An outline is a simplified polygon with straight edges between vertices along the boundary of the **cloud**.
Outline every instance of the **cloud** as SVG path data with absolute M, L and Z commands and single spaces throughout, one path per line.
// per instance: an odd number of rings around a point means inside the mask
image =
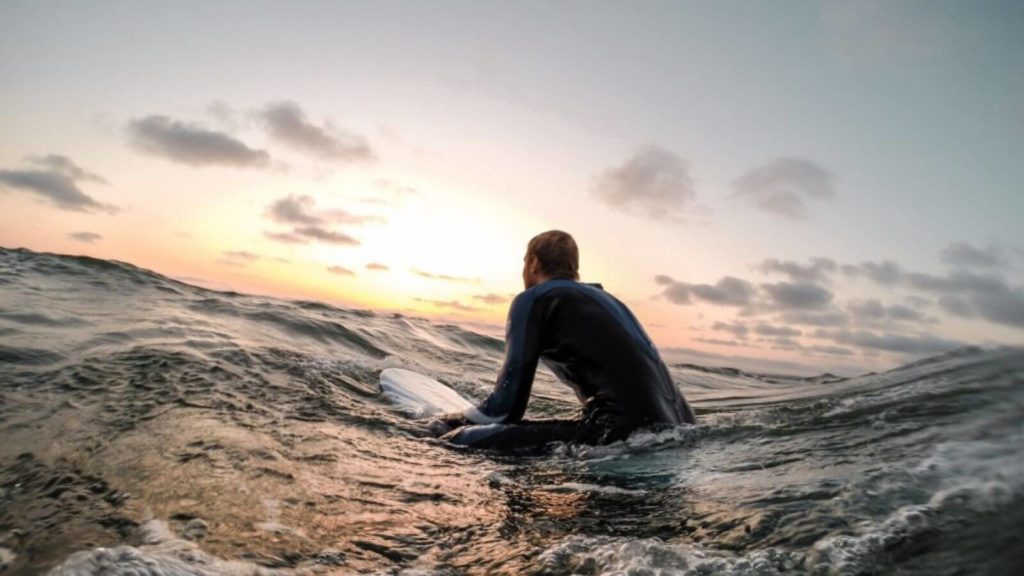
M 221 165 L 239 167 L 265 167 L 270 165 L 270 155 L 266 151 L 251 148 L 239 140 L 226 133 L 206 129 L 193 124 L 177 121 L 161 115 L 152 115 L 144 118 L 134 120 L 129 123 L 128 129 L 136 146 L 145 152 L 171 160 L 193 166 Z
M 331 129 L 330 126 L 320 127 L 308 122 L 305 114 L 295 102 L 282 101 L 269 104 L 259 115 L 265 123 L 271 137 L 280 142 L 296 149 L 330 161 L 345 162 L 374 160 L 375 156 L 368 143 L 366 138 L 343 130 Z
M 1003 268 L 1009 266 L 1009 260 L 1005 249 L 991 245 L 984 248 L 978 248 L 963 242 L 957 242 L 949 245 L 942 251 L 942 260 L 951 266 L 962 269 L 988 269 Z
M 340 209 L 326 210 L 315 210 L 316 203 L 315 199 L 307 195 L 296 196 L 290 195 L 273 202 L 266 210 L 266 215 L 272 220 L 280 223 L 310 225 L 320 225 L 328 223 L 351 224 L 361 224 L 373 222 L 384 222 L 383 218 L 378 216 L 354 215 Z
M 66 234 L 69 239 L 84 243 L 92 243 L 103 239 L 103 236 L 95 232 L 83 231 L 77 231 Z
M 473 278 L 452 276 L 444 274 L 437 274 L 420 270 L 414 268 L 410 270 L 415 274 L 421 277 L 431 279 L 465 283 L 476 283 L 480 281 L 479 278 Z
M 349 245 L 360 245 L 360 241 L 346 234 L 329 230 L 318 226 L 301 226 L 293 229 L 292 234 L 302 237 L 313 239 L 332 244 Z
M 262 259 L 262 256 L 248 251 L 224 251 L 223 253 L 225 257 L 234 261 L 249 263 Z
M 854 355 L 854 351 L 847 348 L 827 345 L 814 345 L 810 346 L 805 346 L 804 349 L 815 352 L 829 355 L 848 356 Z
M 947 312 L 962 317 L 980 317 L 993 323 L 1024 329 L 1024 288 L 1011 286 L 1001 277 L 992 273 L 983 274 L 965 270 L 961 270 L 945 275 L 938 275 L 905 271 L 893 262 L 878 264 L 867 262 L 855 267 L 857 273 L 864 273 L 875 282 L 885 286 L 899 285 L 922 292 L 938 295 L 940 307 Z
M 965 346 L 964 342 L 946 339 L 924 334 L 915 336 L 911 336 L 896 334 L 878 334 L 870 331 L 862 330 L 851 331 L 842 330 L 819 330 L 815 332 L 815 337 L 822 339 L 829 339 L 839 344 L 906 354 L 933 354 L 945 352 Z
M 784 311 L 778 319 L 787 324 L 792 324 L 812 326 L 832 327 L 845 326 L 850 322 L 850 317 L 845 313 L 837 310 L 819 311 L 791 310 L 793 311 Z
M 45 156 L 30 156 L 25 159 L 28 163 L 48 169 L 63 174 L 76 181 L 83 181 L 101 184 L 110 184 L 107 180 L 96 174 L 88 171 L 79 166 L 66 156 L 55 154 L 49 154 Z
M 807 266 L 794 261 L 781 261 L 774 258 L 763 260 L 758 269 L 767 274 L 776 273 L 785 275 L 795 282 L 824 282 L 828 280 L 829 274 L 837 270 L 838 266 L 835 261 L 829 258 L 813 258 Z
M 264 231 L 264 236 L 269 239 L 278 242 L 290 244 L 309 244 L 310 239 L 292 232 L 280 232 Z
M 842 266 L 843 273 L 848 276 L 858 276 L 863 275 L 878 284 L 884 286 L 893 286 L 901 282 L 904 277 L 904 270 L 896 263 L 888 260 L 881 262 L 864 262 L 858 265 L 846 265 Z
M 712 326 L 712 330 L 728 332 L 729 333 L 740 339 L 745 339 L 750 331 L 746 325 L 739 323 L 728 323 L 717 321 Z
M 388 271 L 389 267 L 383 264 L 372 262 L 374 263 L 369 263 L 365 266 L 367 270 L 376 271 Z
M 627 212 L 639 211 L 654 219 L 678 220 L 697 196 L 689 174 L 689 163 L 668 150 L 654 146 L 648 146 L 641 149 L 622 165 L 607 170 L 599 177 L 594 190 L 595 196 L 614 209 L 620 209 Z
M 488 305 L 498 305 L 510 302 L 513 296 L 490 293 L 491 294 L 479 295 L 474 295 L 472 299 L 480 301 Z
M 44 157 L 28 157 L 27 162 L 43 169 L 13 170 L 0 169 L 0 188 L 4 188 L 25 191 L 45 199 L 59 209 L 80 212 L 103 212 L 111 214 L 118 212 L 118 208 L 112 205 L 98 202 L 79 188 L 77 182 L 81 181 L 97 183 L 107 183 L 104 179 L 79 167 L 66 157 L 52 154 Z
M 330 266 L 326 270 L 334 274 L 346 276 L 355 276 L 355 272 L 347 268 L 340 266 Z
M 860 320 L 875 321 L 875 322 L 889 320 L 911 322 L 927 322 L 926 318 L 918 311 L 908 306 L 898 304 L 886 306 L 876 299 L 866 299 L 862 300 L 854 300 L 847 304 L 847 309 Z
M 707 338 L 699 337 L 693 339 L 696 341 L 714 345 L 736 347 L 746 347 L 757 348 L 759 347 L 744 341 L 732 340 L 725 340 L 713 338 Z
M 751 202 L 760 209 L 794 219 L 803 218 L 806 209 L 805 205 L 808 200 L 828 199 L 835 196 L 832 174 L 817 164 L 809 160 L 798 158 L 781 158 L 749 170 L 742 174 L 734 183 L 735 196 Z
M 833 295 L 830 291 L 815 284 L 807 283 L 798 283 L 781 282 L 773 284 L 762 284 L 761 286 L 767 295 L 769 303 L 776 308 L 789 310 L 798 309 L 812 310 L 826 308 L 832 301 Z
M 306 244 L 313 240 L 334 244 L 351 245 L 359 245 L 360 241 L 349 234 L 328 228 L 327 224 L 348 224 L 353 225 L 385 221 L 381 216 L 354 215 L 340 209 L 324 210 L 316 210 L 316 202 L 312 197 L 304 195 L 300 196 L 290 195 L 275 201 L 266 209 L 265 216 L 275 222 L 295 225 L 290 232 L 264 232 L 265 237 L 278 242 L 294 244 Z
M 730 276 L 723 277 L 715 285 L 703 284 L 694 284 L 678 282 L 666 275 L 660 275 L 655 277 L 655 282 L 666 287 L 662 293 L 668 300 L 676 304 L 683 305 L 690 304 L 694 298 L 718 305 L 729 306 L 744 306 L 751 303 L 756 292 L 755 286 L 744 280 Z
M 480 309 L 453 300 L 451 301 L 431 300 L 429 299 L 415 298 L 416 301 L 430 304 L 439 307 L 448 308 L 461 311 L 468 312 L 478 311 Z
M 761 336 L 776 337 L 791 337 L 802 336 L 802 331 L 795 329 L 785 326 L 776 326 L 762 323 L 755 326 L 754 331 L 757 334 Z

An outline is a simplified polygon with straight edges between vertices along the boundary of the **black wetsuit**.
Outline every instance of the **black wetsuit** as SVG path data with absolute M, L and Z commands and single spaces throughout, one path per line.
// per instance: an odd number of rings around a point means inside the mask
M 567 279 L 551 279 L 519 294 L 512 303 L 506 327 L 505 361 L 493 391 L 483 402 L 465 412 L 466 419 L 476 425 L 501 424 L 505 426 L 468 426 L 449 433 L 446 438 L 456 443 L 479 447 L 504 449 L 540 445 L 555 441 L 601 444 L 622 440 L 639 427 L 672 426 L 695 422 L 694 413 L 673 382 L 654 345 L 627 307 L 596 284 L 586 284 Z M 542 361 L 562 382 L 572 387 L 583 406 L 582 419 L 569 421 L 523 421 L 538 361 Z

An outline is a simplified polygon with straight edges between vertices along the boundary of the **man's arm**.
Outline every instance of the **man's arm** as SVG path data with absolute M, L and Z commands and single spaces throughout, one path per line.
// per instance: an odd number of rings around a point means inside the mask
M 495 387 L 488 397 L 477 406 L 467 409 L 464 413 L 465 418 L 474 424 L 507 423 L 517 422 L 522 419 L 526 409 L 540 354 L 540 340 L 543 328 L 541 315 L 534 313 L 535 292 L 527 291 L 519 294 L 514 300 L 509 312 L 506 328 L 505 361 L 497 379 Z

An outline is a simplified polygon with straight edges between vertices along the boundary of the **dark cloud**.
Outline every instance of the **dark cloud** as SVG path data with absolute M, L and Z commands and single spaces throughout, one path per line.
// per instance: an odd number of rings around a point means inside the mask
M 804 347 L 797 341 L 787 337 L 776 337 L 774 338 L 768 338 L 762 339 L 762 341 L 768 343 L 772 349 L 781 350 L 800 350 Z
M 798 219 L 804 217 L 806 201 L 832 198 L 835 194 L 832 174 L 814 162 L 799 158 L 781 158 L 750 170 L 740 176 L 734 183 L 735 196 L 752 202 L 761 209 L 791 218 Z
M 79 166 L 66 156 L 55 154 L 49 154 L 45 156 L 30 156 L 25 160 L 29 163 L 38 166 L 63 174 L 76 181 L 80 181 L 91 182 L 101 184 L 110 184 L 107 180 L 96 174 L 88 171 Z
M 488 305 L 497 305 L 511 302 L 512 296 L 490 293 L 492 294 L 478 295 L 474 295 L 472 299 L 480 301 Z
M 740 323 L 728 323 L 717 321 L 712 326 L 712 330 L 728 332 L 737 338 L 742 339 L 746 338 L 749 332 L 749 328 L 745 325 Z
M 365 266 L 367 270 L 378 271 L 388 271 L 389 267 L 385 265 L 378 263 L 369 263 Z
M 83 231 L 77 231 L 66 234 L 68 238 L 79 242 L 88 243 L 92 243 L 103 239 L 103 236 L 95 232 Z
M 703 284 L 694 284 L 678 282 L 665 275 L 659 275 L 654 279 L 658 284 L 666 286 L 662 293 L 667 299 L 676 304 L 684 305 L 692 302 L 693 297 L 714 304 L 728 306 L 745 306 L 751 303 L 756 292 L 755 286 L 744 280 L 730 276 L 723 277 L 715 285 Z
M 430 279 L 464 283 L 475 283 L 480 282 L 478 278 L 459 277 L 443 274 L 438 274 L 415 269 L 410 270 L 415 274 L 421 277 Z
M 329 126 L 320 127 L 309 122 L 301 108 L 295 102 L 283 101 L 270 104 L 259 115 L 265 123 L 271 137 L 280 142 L 299 150 L 330 161 L 346 162 L 372 160 L 376 157 L 365 137 L 342 130 L 333 129 Z
M 758 268 L 765 273 L 778 273 L 788 276 L 792 282 L 826 282 L 831 272 L 836 271 L 838 267 L 835 261 L 829 258 L 814 258 L 806 265 L 791 261 L 782 261 L 773 258 L 764 260 Z
M 177 121 L 161 115 L 153 115 L 131 121 L 128 128 L 134 143 L 138 148 L 148 153 L 193 166 L 220 165 L 240 167 L 265 167 L 270 165 L 270 155 L 266 151 L 251 148 L 239 140 L 226 133 L 206 129 L 193 124 Z
M 761 336 L 778 337 L 791 337 L 802 336 L 802 331 L 785 326 L 777 326 L 761 323 L 755 326 L 754 331 L 757 334 Z
M 964 342 L 940 338 L 931 335 L 923 334 L 912 336 L 897 334 L 878 334 L 874 332 L 863 330 L 819 330 L 815 332 L 815 337 L 834 341 L 838 344 L 906 354 L 933 354 L 945 352 L 965 346 Z
M 97 183 L 107 183 L 104 179 L 79 167 L 66 157 L 58 155 L 50 155 L 43 157 L 29 157 L 28 162 L 43 169 L 13 170 L 0 169 L 0 188 L 14 189 L 24 191 L 46 199 L 59 209 L 82 212 L 97 212 L 116 213 L 119 209 L 112 205 L 98 202 L 79 188 L 76 182 L 83 181 Z
M 807 283 L 798 283 L 781 282 L 773 284 L 761 284 L 762 288 L 768 296 L 769 305 L 783 310 L 815 310 L 827 307 L 832 301 L 833 295 L 830 291 L 815 284 Z
M 620 166 L 608 169 L 599 178 L 594 190 L 595 196 L 611 207 L 629 212 L 638 211 L 656 219 L 678 220 L 689 207 L 696 195 L 689 173 L 689 165 L 686 160 L 665 149 L 648 145 L 640 150 Z
M 899 265 L 891 261 L 885 261 L 881 262 L 864 262 L 858 265 L 846 265 L 842 266 L 843 273 L 849 276 L 865 276 L 877 284 L 884 286 L 893 286 L 899 284 L 904 278 L 904 271 Z
M 955 242 L 942 251 L 942 260 L 951 266 L 963 269 L 992 269 L 1003 268 L 1009 265 L 1009 259 L 1005 249 L 991 245 L 984 248 L 978 248 L 964 242 Z
M 880 285 L 889 287 L 899 286 L 938 296 L 939 306 L 948 313 L 963 317 L 980 317 L 993 323 L 1024 329 L 1024 287 L 1009 285 L 1005 279 L 996 273 L 982 273 L 961 269 L 946 275 L 939 275 L 906 271 L 891 261 L 881 263 L 865 262 L 857 266 L 843 266 L 844 273 L 855 275 L 863 274 Z M 969 251 L 956 251 L 961 265 L 972 259 L 990 262 L 987 256 L 972 253 L 965 258 Z M 911 312 L 901 311 L 903 316 L 910 316 Z M 975 262 L 974 267 L 979 267 L 980 262 Z
M 779 318 L 783 323 L 810 326 L 833 327 L 845 326 L 850 323 L 850 316 L 840 310 L 815 311 L 793 310 L 791 311 L 784 311 Z
M 329 230 L 319 226 L 301 226 L 293 229 L 292 233 L 298 236 L 313 239 L 332 244 L 349 245 L 359 245 L 360 241 L 346 234 Z
M 346 276 L 355 276 L 355 272 L 347 268 L 340 266 L 331 266 L 326 269 L 330 272 L 334 274 Z
M 445 301 L 416 298 L 416 301 L 430 304 L 439 307 L 448 308 L 461 311 L 468 312 L 478 311 L 480 309 L 453 300 L 451 301 Z
M 905 322 L 926 322 L 927 320 L 918 310 L 901 304 L 885 305 L 877 299 L 866 299 L 862 300 L 854 300 L 847 304 L 847 308 L 858 320 L 872 322 L 892 321 Z

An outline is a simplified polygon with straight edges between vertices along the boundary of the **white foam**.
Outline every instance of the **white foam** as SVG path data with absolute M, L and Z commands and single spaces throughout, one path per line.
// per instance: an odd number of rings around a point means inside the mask
M 140 532 L 143 542 L 139 547 L 123 545 L 111 548 L 102 548 L 74 553 L 62 564 L 50 572 L 50 576 L 101 576 L 113 575 L 136 576 L 272 576 L 280 573 L 247 562 L 222 560 L 206 554 L 196 544 L 175 537 L 164 522 L 153 520 L 142 526 Z

